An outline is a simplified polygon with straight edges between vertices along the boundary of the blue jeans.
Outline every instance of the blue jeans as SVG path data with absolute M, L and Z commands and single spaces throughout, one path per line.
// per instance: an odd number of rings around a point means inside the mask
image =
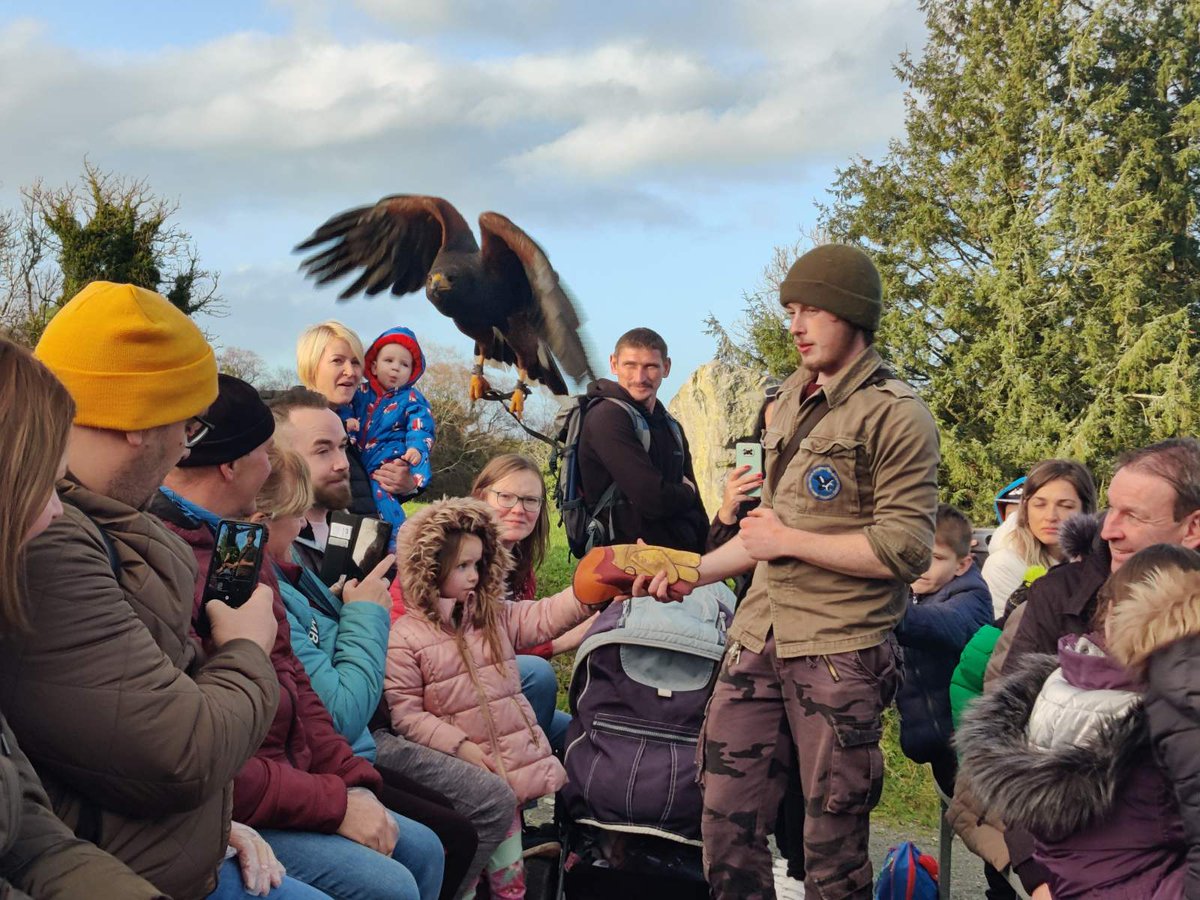
M 258 829 L 261 835 L 270 845 L 291 876 L 342 900 L 436 900 L 440 891 L 443 873 L 444 851 L 435 833 L 425 826 L 391 812 L 399 828 L 399 840 L 390 858 L 337 834 L 273 829 Z
M 257 895 L 253 895 L 245 890 L 238 860 L 234 857 L 223 862 L 218 873 L 218 887 L 208 896 L 207 900 L 258 900 Z M 330 900 L 327 895 L 291 877 L 285 877 L 280 887 L 272 889 L 266 896 L 266 900 Z
M 537 656 L 520 655 L 516 657 L 522 692 L 532 707 L 538 724 L 545 734 L 552 749 L 561 754 L 564 748 L 567 728 L 571 720 L 570 715 L 556 709 L 558 685 L 556 673 L 549 661 Z

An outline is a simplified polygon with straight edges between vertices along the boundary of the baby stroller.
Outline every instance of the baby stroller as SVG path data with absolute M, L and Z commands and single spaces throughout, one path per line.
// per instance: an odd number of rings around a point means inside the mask
M 558 900 L 590 900 L 594 898 L 703 900 L 709 896 L 702 869 L 700 832 L 701 794 L 696 779 L 696 747 L 705 710 L 725 648 L 726 633 L 737 600 L 724 584 L 699 588 L 680 603 L 661 603 L 648 596 L 612 604 L 597 618 L 576 654 L 568 698 L 573 716 L 563 757 L 569 780 L 556 797 L 555 814 L 562 846 L 557 893 Z

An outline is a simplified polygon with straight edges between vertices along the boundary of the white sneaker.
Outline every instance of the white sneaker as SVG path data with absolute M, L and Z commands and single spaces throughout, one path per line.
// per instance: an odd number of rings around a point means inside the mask
M 787 861 L 782 858 L 776 858 L 773 864 L 773 878 L 777 900 L 804 900 L 805 892 L 803 883 L 789 876 L 787 872 Z

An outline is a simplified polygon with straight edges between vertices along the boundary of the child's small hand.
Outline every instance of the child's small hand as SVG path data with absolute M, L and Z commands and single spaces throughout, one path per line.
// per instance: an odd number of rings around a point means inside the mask
M 355 433 L 360 429 L 360 422 L 355 418 L 349 418 L 344 421 L 345 429 L 348 434 Z
M 468 740 L 463 742 L 459 747 L 456 754 L 459 759 L 489 771 L 495 771 L 488 761 L 481 747 L 474 742 Z
M 407 462 L 412 466 L 418 465 L 421 461 L 422 456 L 419 450 L 415 448 L 408 448 L 400 458 Z

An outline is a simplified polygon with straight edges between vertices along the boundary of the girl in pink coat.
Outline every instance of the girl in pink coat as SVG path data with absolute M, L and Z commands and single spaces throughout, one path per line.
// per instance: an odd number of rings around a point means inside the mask
M 566 777 L 521 690 L 514 649 L 547 642 L 566 632 L 595 611 L 579 603 L 570 589 L 539 601 L 506 602 L 506 577 L 514 561 L 502 542 L 495 518 L 488 504 L 466 498 L 436 502 L 413 515 L 399 534 L 397 561 L 408 613 L 395 621 L 390 632 L 384 693 L 395 733 L 498 773 L 511 785 L 520 803 L 557 791 Z M 487 864 L 486 874 L 493 899 L 512 900 L 525 897 L 518 808 L 508 836 Z

